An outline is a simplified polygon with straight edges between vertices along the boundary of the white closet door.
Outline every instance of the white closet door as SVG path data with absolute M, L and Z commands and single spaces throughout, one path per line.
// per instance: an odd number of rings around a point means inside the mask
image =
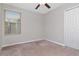
M 64 39 L 65 45 L 69 46 L 73 48 L 79 49 L 79 7 L 77 8 L 75 8 L 71 10 L 65 12 L 64 15 L 65 16 L 64 19 Z

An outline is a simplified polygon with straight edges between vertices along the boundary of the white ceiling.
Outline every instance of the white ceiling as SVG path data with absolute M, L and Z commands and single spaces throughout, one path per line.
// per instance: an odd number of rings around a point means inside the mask
M 64 4 L 62 3 L 47 3 L 52 7 L 49 9 L 42 4 L 41 5 L 36 11 L 35 7 L 39 4 L 37 3 L 7 3 L 10 5 L 18 7 L 23 9 L 28 10 L 32 12 L 34 12 L 44 14 L 60 6 Z

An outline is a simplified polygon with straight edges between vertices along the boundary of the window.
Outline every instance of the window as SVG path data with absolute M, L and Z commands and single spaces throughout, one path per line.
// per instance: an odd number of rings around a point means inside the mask
M 11 34 L 20 34 L 21 32 L 21 14 L 17 12 L 9 10 L 5 10 L 5 22 L 4 20 L 5 27 L 4 25 L 5 29 L 4 27 L 5 31 L 5 33 L 6 35 Z

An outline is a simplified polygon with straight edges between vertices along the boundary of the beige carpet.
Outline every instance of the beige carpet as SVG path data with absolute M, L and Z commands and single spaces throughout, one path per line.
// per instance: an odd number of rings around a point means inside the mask
M 45 40 L 41 40 L 39 41 L 33 42 L 21 44 L 13 45 L 15 46 L 10 46 L 2 48 L 1 52 L 0 53 L 1 56 L 78 56 L 79 54 L 79 50 L 76 50 L 68 47 L 64 47 L 51 42 Z

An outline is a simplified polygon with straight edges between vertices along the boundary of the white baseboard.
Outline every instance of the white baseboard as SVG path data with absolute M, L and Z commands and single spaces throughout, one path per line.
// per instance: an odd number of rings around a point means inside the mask
M 64 44 L 54 41 L 46 39 L 35 39 L 33 40 L 27 41 L 15 43 L 3 45 L 2 44 L 1 48 L 14 45 L 19 44 L 32 42 L 36 41 L 45 40 L 49 41 L 62 46 L 66 46 Z
M 46 39 L 47 40 L 56 44 L 63 46 L 65 46 L 65 44 L 54 41 Z
M 1 48 L 14 45 L 19 44 L 27 43 L 37 41 L 42 40 L 44 39 L 37 39 L 35 40 L 26 41 L 22 42 L 15 43 L 3 45 L 2 44 Z

